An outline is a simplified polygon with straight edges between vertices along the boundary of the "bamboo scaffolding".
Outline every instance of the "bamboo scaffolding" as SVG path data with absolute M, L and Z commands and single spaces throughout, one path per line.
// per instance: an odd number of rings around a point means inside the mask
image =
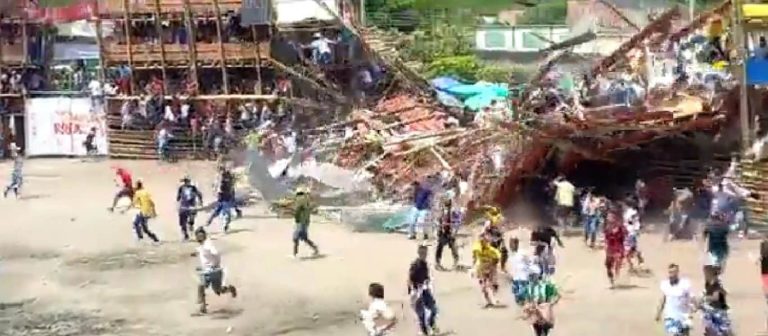
M 265 100 L 270 101 L 283 99 L 276 95 L 239 95 L 204 95 L 184 96 L 180 98 L 191 100 L 235 100 L 239 99 L 246 100 Z M 112 100 L 119 101 L 139 99 L 142 96 L 135 95 L 131 96 L 117 96 L 107 97 L 108 100 Z M 167 95 L 163 98 L 167 100 L 173 99 L 173 96 Z
M 191 69 L 191 73 L 189 77 L 191 77 L 195 86 L 195 87 L 199 87 L 199 81 L 197 60 L 196 39 L 196 31 L 194 26 L 195 22 L 192 16 L 192 12 L 191 7 L 189 0 L 184 0 L 184 16 L 185 24 L 187 28 L 188 39 L 188 48 L 189 46 L 191 64 L 190 65 Z
M 216 29 L 218 40 L 219 47 L 220 65 L 222 74 L 222 78 L 223 88 L 225 94 L 230 94 L 229 85 L 227 73 L 226 68 L 226 62 L 223 44 L 223 39 L 221 18 L 221 14 L 218 0 L 213 0 L 214 11 L 216 16 Z
M 136 91 L 135 77 L 133 73 L 133 62 L 131 34 L 130 13 L 130 9 L 129 0 L 122 0 L 123 11 L 124 25 L 124 31 L 126 40 L 127 52 L 128 64 L 131 69 L 130 78 L 129 77 L 130 85 L 130 90 L 132 93 Z
M 257 72 L 257 86 L 255 90 L 255 94 L 262 94 L 262 78 L 260 62 L 261 60 L 260 41 L 258 37 L 257 31 L 255 26 L 251 26 L 251 31 L 254 42 L 256 46 L 255 50 L 255 54 L 257 59 L 257 64 L 256 68 Z
M 160 0 L 154 0 L 155 29 L 159 39 L 161 55 L 160 59 L 161 63 L 161 73 L 163 81 L 162 89 L 164 94 L 168 92 L 168 84 L 166 68 L 166 60 L 165 41 L 162 26 L 160 21 L 161 19 L 161 13 Z

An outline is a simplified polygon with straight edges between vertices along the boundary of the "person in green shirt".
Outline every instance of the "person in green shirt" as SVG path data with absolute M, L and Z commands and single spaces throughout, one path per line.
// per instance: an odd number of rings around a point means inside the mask
M 318 248 L 315 243 L 310 240 L 308 236 L 308 227 L 310 223 L 310 219 L 312 210 L 312 206 L 308 190 L 305 188 L 300 188 L 296 190 L 296 197 L 294 201 L 294 218 L 296 226 L 293 235 L 293 257 L 296 258 L 298 253 L 299 242 L 303 241 L 314 250 L 313 257 L 318 256 L 319 252 Z
M 535 266 L 531 270 L 529 283 L 524 292 L 524 312 L 526 317 L 532 322 L 532 326 L 536 336 L 547 336 L 554 327 L 554 321 L 553 308 L 560 299 L 560 295 L 556 286 L 548 279 L 542 279 L 541 275 L 541 271 L 535 268 L 539 268 Z

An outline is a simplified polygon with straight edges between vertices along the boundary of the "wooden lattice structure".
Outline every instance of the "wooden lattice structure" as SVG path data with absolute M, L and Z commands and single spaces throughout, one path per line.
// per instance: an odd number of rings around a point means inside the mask
M 226 115 L 237 105 L 246 101 L 275 101 L 277 96 L 263 94 L 262 74 L 271 70 L 270 47 L 271 25 L 243 27 L 231 23 L 231 16 L 241 9 L 242 0 L 110 0 L 99 2 L 99 16 L 95 19 L 102 64 L 100 76 L 103 81 L 118 69 L 131 69 L 127 84 L 123 81 L 123 95 L 107 99 L 106 107 L 110 122 L 109 143 L 111 156 L 130 158 L 156 158 L 155 130 L 120 130 L 120 108 L 126 100 L 139 99 L 145 92 L 145 84 L 157 79 L 162 87 L 157 87 L 168 103 L 175 96 L 186 97 L 196 108 L 200 104 L 215 105 L 217 113 Z M 175 128 L 171 151 L 182 157 L 200 157 L 201 140 L 187 130 Z M 107 19 L 115 23 L 114 35 L 106 36 L 102 25 Z M 233 83 L 233 77 L 248 75 L 248 89 L 243 89 L 242 80 Z M 201 88 L 216 82 L 215 92 L 205 92 Z M 171 87 L 174 79 L 181 83 L 176 89 Z

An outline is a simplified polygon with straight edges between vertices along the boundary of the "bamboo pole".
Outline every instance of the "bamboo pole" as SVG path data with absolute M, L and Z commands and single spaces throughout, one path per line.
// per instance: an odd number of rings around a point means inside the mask
M 184 0 L 184 18 L 187 30 L 188 40 L 187 38 L 190 56 L 191 73 L 192 72 L 190 77 L 193 79 L 195 86 L 199 88 L 199 82 L 197 61 L 196 38 L 195 22 L 193 16 L 189 0 Z
M 162 90 L 164 95 L 169 91 L 167 87 L 168 83 L 166 68 L 166 60 L 165 45 L 161 21 L 161 13 L 160 0 L 154 0 L 155 28 L 159 38 L 160 47 L 161 55 L 161 71 L 163 82 Z
M 216 17 L 216 28 L 218 40 L 218 44 L 220 60 L 220 64 L 222 76 L 222 81 L 225 94 L 229 94 L 229 84 L 227 76 L 225 55 L 224 50 L 221 17 L 221 13 L 218 0 L 213 0 L 214 10 Z
M 26 66 L 28 62 L 29 56 L 29 49 L 28 42 L 29 40 L 27 23 L 26 16 L 23 16 L 21 20 L 22 30 L 22 47 L 23 53 L 22 66 Z
M 126 38 L 127 52 L 128 64 L 131 70 L 130 75 L 130 89 L 131 93 L 135 93 L 136 89 L 135 76 L 133 72 L 133 65 L 132 46 L 131 35 L 130 12 L 130 6 L 128 0 L 122 0 L 123 13 L 125 38 Z
M 257 86 L 255 92 L 257 94 L 262 94 L 262 84 L 261 65 L 260 67 L 261 61 L 260 40 L 259 40 L 256 28 L 255 26 L 251 26 L 251 30 L 255 45 L 256 60 L 257 80 Z

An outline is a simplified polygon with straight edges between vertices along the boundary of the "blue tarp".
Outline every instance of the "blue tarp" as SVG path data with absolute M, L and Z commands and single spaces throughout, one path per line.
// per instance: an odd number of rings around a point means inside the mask
M 430 81 L 431 85 L 437 89 L 438 100 L 445 105 L 460 107 L 466 106 L 471 110 L 476 111 L 488 106 L 495 100 L 505 100 L 509 94 L 509 92 L 507 84 L 501 84 L 485 82 L 479 82 L 472 84 L 466 84 L 453 77 L 445 76 L 434 78 Z
M 748 85 L 768 85 L 768 60 L 761 58 L 750 57 L 747 62 L 747 81 Z

